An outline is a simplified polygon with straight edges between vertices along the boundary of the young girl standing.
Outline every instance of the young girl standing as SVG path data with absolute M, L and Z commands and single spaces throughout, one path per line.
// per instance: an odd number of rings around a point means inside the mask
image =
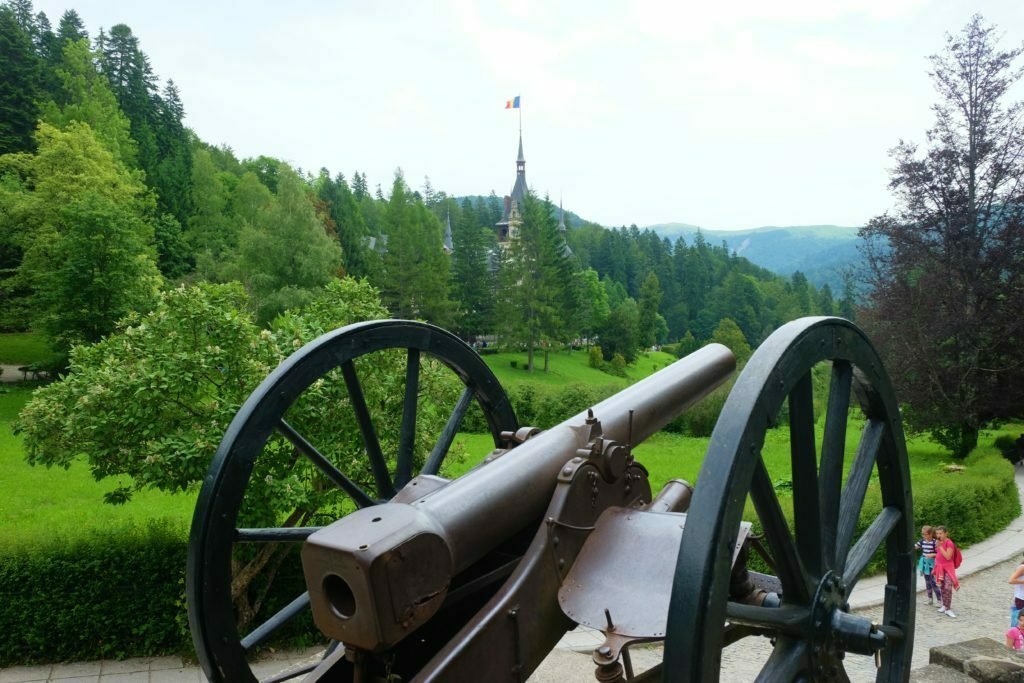
M 947 529 L 943 526 L 936 526 L 935 531 L 937 543 L 934 572 L 935 579 L 940 587 L 941 591 L 941 605 L 937 611 L 955 619 L 956 614 L 950 609 L 953 589 L 959 590 L 959 583 L 957 578 L 954 557 L 956 550 L 955 544 L 948 536 Z
M 926 525 L 921 528 L 921 538 L 916 544 L 916 548 L 921 551 L 918 567 L 920 574 L 924 577 L 929 605 L 933 605 L 935 598 L 941 600 L 939 589 L 935 582 L 934 569 L 936 553 L 936 541 L 933 527 Z
M 1015 626 L 1008 630 L 1005 635 L 1005 642 L 1006 646 L 1016 651 L 1021 651 L 1024 647 L 1024 612 L 1019 615 Z

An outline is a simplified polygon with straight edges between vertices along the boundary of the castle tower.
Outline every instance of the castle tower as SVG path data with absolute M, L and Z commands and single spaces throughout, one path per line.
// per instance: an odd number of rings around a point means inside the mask
M 511 194 L 504 197 L 504 209 L 502 218 L 496 225 L 498 243 L 506 243 L 517 236 L 518 227 L 521 222 L 521 215 L 520 208 L 527 189 L 525 174 L 525 159 L 523 151 L 522 137 L 520 132 L 518 155 L 516 164 L 517 172 L 516 179 Z
M 567 257 L 572 256 L 573 252 L 568 244 L 567 237 L 567 226 L 565 222 L 564 211 L 561 199 L 559 207 L 560 211 L 560 218 L 558 228 L 559 235 L 563 241 L 562 257 Z
M 450 255 L 453 251 L 453 245 L 452 230 L 450 218 L 450 209 L 447 213 L 446 224 L 443 240 L 443 249 L 445 253 Z

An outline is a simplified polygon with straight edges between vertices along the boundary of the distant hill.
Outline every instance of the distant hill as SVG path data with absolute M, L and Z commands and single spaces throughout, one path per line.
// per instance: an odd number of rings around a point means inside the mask
M 665 223 L 645 227 L 672 240 L 682 237 L 689 245 L 699 230 L 707 242 L 716 245 L 725 242 L 730 250 L 758 265 L 782 275 L 789 275 L 799 270 L 817 287 L 828 283 L 835 293 L 841 291 L 843 269 L 859 263 L 861 257 L 857 249 L 858 242 L 857 228 L 831 225 L 797 226 L 768 226 L 745 230 L 731 231 L 707 229 L 684 223 Z
M 832 225 L 788 226 L 767 226 L 744 230 L 724 230 L 708 229 L 688 223 L 674 222 L 645 226 L 640 230 L 650 230 L 673 241 L 682 236 L 687 244 L 691 244 L 697 232 L 701 232 L 708 243 L 718 246 L 724 241 L 730 249 L 755 264 L 786 277 L 799 270 L 818 288 L 827 283 L 837 296 L 842 290 L 842 271 L 860 262 L 858 228 Z M 565 213 L 567 226 L 572 229 L 591 222 L 566 208 Z M 467 198 L 472 201 L 487 200 L 488 196 L 472 195 L 467 197 L 454 197 L 459 202 Z

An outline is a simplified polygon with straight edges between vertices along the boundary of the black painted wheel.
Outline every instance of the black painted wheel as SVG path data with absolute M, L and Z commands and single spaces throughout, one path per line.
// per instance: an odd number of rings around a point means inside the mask
M 728 398 L 713 433 L 688 514 L 677 563 L 667 629 L 664 667 L 666 681 L 706 682 L 719 680 L 723 647 L 743 648 L 751 636 L 767 636 L 774 646 L 757 677 L 758 681 L 848 681 L 845 655 L 879 656 L 878 681 L 905 681 L 909 675 L 914 625 L 914 591 L 912 507 L 908 462 L 898 407 L 880 358 L 864 334 L 850 322 L 836 318 L 806 318 L 786 324 L 767 339 L 750 360 Z M 729 582 L 732 551 L 748 495 L 764 535 L 782 591 L 781 604 L 775 607 L 740 604 L 729 599 Z M 787 400 L 790 436 L 793 525 L 784 515 L 774 479 L 760 454 L 766 435 L 782 411 Z M 849 594 L 883 543 L 887 576 L 883 624 L 876 628 L 867 620 L 849 613 Z M 813 367 L 831 364 L 819 458 L 815 431 Z M 848 426 L 863 425 L 860 441 L 843 485 L 845 446 Z M 881 503 L 877 514 L 865 496 L 876 473 Z M 855 541 L 862 509 L 873 519 Z M 851 393 L 857 397 L 863 416 L 850 413 Z
M 309 597 L 299 583 L 296 597 L 242 636 L 237 626 L 239 608 L 231 590 L 249 569 L 276 570 L 280 582 L 286 560 L 297 566 L 296 552 L 310 533 L 354 509 L 389 501 L 415 474 L 437 474 L 474 399 L 479 406 L 497 447 L 501 431 L 514 431 L 518 426 L 511 405 L 493 373 L 472 349 L 455 336 L 430 324 L 386 319 L 351 325 L 327 334 L 306 345 L 280 364 L 249 397 L 233 420 L 214 457 L 199 496 L 191 528 L 186 587 L 190 625 L 199 661 L 211 682 L 257 681 L 248 657 L 254 649 L 299 616 L 309 612 Z M 455 408 L 441 429 L 424 430 L 422 422 L 444 420 L 437 400 L 421 397 L 433 387 L 448 388 Z M 313 439 L 308 426 L 326 423 L 333 428 Z M 449 373 L 454 372 L 464 389 L 459 393 Z

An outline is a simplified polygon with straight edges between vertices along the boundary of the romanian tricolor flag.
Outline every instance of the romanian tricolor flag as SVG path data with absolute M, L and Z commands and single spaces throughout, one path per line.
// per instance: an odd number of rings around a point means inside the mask
M 514 98 L 506 101 L 505 109 L 516 109 L 520 108 L 520 96 L 515 96 Z

